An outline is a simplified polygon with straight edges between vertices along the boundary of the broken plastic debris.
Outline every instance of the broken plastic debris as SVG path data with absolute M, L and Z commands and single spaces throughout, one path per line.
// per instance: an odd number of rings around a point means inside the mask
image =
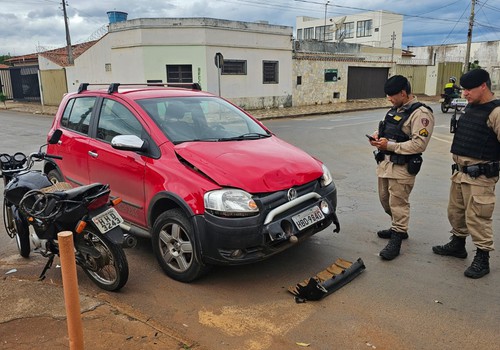
M 11 274 L 17 272 L 17 269 L 13 268 L 15 269 L 12 269 L 8 271 L 5 273 L 6 275 Z

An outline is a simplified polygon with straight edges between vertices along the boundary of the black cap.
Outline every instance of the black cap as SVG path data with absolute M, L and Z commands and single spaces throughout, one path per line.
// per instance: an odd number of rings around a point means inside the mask
M 395 75 L 393 76 L 387 80 L 384 86 L 384 91 L 386 95 L 391 96 L 396 94 L 404 90 L 408 92 L 407 88 L 409 87 L 409 82 L 406 77 L 405 77 L 401 75 Z
M 486 82 L 490 79 L 490 75 L 489 74 L 486 70 L 482 69 L 474 69 L 464 74 L 460 79 L 460 84 L 463 88 L 468 89 L 472 89 L 477 87 Z

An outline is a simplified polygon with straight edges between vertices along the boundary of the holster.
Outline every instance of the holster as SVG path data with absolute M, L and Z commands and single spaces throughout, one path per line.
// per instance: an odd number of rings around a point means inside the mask
M 418 155 L 413 155 L 408 157 L 408 162 L 407 169 L 409 174 L 414 175 L 418 174 L 421 168 L 423 161 L 421 154 L 416 154 Z

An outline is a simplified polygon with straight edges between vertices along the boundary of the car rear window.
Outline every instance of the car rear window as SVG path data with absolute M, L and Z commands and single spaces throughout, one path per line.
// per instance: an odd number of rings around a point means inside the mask
M 91 116 L 95 104 L 96 98 L 94 97 L 78 97 L 70 100 L 66 106 L 61 121 L 62 126 L 80 133 L 84 134 L 88 134 Z

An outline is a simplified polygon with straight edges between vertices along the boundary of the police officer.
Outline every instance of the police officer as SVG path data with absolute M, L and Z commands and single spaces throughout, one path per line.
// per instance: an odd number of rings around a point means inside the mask
M 446 255 L 464 259 L 468 256 L 465 248 L 466 238 L 470 234 L 476 249 L 476 254 L 471 265 L 464 272 L 465 276 L 472 278 L 479 278 L 489 273 L 489 252 L 494 249 L 492 226 L 492 218 L 495 202 L 495 185 L 499 177 L 500 143 L 500 100 L 495 99 L 491 89 L 491 83 L 489 73 L 483 69 L 474 69 L 463 75 L 460 80 L 464 97 L 468 102 L 467 106 L 454 127 L 454 136 L 451 148 L 453 161 L 450 193 L 448 208 L 448 218 L 452 228 L 452 234 L 450 242 L 440 246 L 433 246 L 433 252 L 440 255 Z
M 445 85 L 444 89 L 444 93 L 450 97 L 451 98 L 456 98 L 460 97 L 460 87 L 456 85 L 456 78 L 452 76 L 452 77 L 449 78 L 449 82 L 446 84 Z
M 399 255 L 402 241 L 408 238 L 408 226 L 410 214 L 410 208 L 409 197 L 414 185 L 415 177 L 419 170 L 422 163 L 421 153 L 425 151 L 432 134 L 434 125 L 434 117 L 431 109 L 418 101 L 416 97 L 411 94 L 411 87 L 409 81 L 404 76 L 396 75 L 386 81 L 384 88 L 385 94 L 393 106 L 379 124 L 379 129 L 372 135 L 375 140 L 370 140 L 370 144 L 378 149 L 374 153 L 378 164 L 377 169 L 379 198 L 383 208 L 387 214 L 391 216 L 392 222 L 390 229 L 377 232 L 378 236 L 389 240 L 388 244 L 379 254 L 384 260 L 391 260 Z

